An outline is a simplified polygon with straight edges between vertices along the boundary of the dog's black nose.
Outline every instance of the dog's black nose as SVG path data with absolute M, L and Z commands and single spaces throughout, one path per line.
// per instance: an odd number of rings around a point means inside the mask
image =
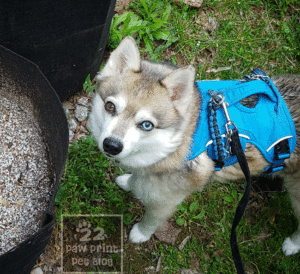
M 116 155 L 120 153 L 122 151 L 123 147 L 122 143 L 118 140 L 113 138 L 108 137 L 110 138 L 105 138 L 103 142 L 103 147 L 104 151 L 112 155 Z

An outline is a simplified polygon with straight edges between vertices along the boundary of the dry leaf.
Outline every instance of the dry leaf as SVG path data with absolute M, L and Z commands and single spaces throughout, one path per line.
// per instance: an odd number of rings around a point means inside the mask
M 210 69 L 206 70 L 206 73 L 212 73 L 210 72 L 215 73 L 223 71 L 228 70 L 229 70 L 233 67 L 229 66 L 231 67 L 222 67 L 215 69 Z
M 175 242 L 177 238 L 177 237 L 181 231 L 181 229 L 173 226 L 170 222 L 165 222 L 161 227 L 157 229 L 157 230 L 154 234 L 159 240 L 173 245 Z
M 178 248 L 180 251 L 183 249 L 187 242 L 191 237 L 191 235 L 190 235 L 186 237 L 181 243 Z

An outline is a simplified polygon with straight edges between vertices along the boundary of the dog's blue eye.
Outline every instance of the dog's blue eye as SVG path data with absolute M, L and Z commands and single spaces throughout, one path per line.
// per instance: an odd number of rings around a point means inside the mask
M 141 123 L 141 129 L 145 131 L 151 131 L 154 127 L 152 123 L 148 121 L 145 121 Z

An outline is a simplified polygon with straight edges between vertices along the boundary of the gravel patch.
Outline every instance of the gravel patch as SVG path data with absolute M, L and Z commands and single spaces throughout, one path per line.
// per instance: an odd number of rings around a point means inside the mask
M 48 208 L 54 187 L 53 174 L 50 173 L 51 167 L 47 154 L 47 150 L 31 104 L 29 99 L 23 98 L 16 99 L 0 91 L 0 255 L 8 251 L 35 233 L 41 228 L 43 223 L 44 213 Z

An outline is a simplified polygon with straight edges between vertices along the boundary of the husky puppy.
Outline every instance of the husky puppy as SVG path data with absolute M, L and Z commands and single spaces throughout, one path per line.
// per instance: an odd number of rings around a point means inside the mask
M 197 190 L 201 191 L 208 183 L 213 181 L 236 180 L 244 177 L 238 163 L 228 167 L 224 167 L 219 171 L 214 171 L 214 163 L 205 151 L 193 160 L 185 161 L 188 153 L 199 114 L 200 97 L 195 85 L 195 69 L 191 66 L 180 68 L 158 63 L 141 60 L 139 51 L 133 38 L 127 37 L 120 44 L 117 49 L 113 51 L 106 65 L 96 77 L 98 87 L 90 116 L 90 127 L 101 151 L 109 158 L 114 160 L 127 169 L 132 173 L 117 177 L 116 181 L 119 186 L 127 191 L 132 191 L 136 197 L 142 201 L 146 208 L 146 212 L 142 221 L 134 225 L 130 233 L 130 240 L 134 243 L 140 243 L 148 240 L 158 227 L 164 223 L 173 213 L 186 196 Z M 300 84 L 300 77 L 293 75 L 285 75 L 271 78 L 285 100 L 294 121 L 297 133 L 297 146 L 290 158 L 285 161 L 285 169 L 278 174 L 284 178 L 285 186 L 290 196 L 296 216 L 300 222 Z M 256 175 L 262 173 L 269 164 L 259 150 L 253 145 L 247 144 L 245 152 L 251 174 Z M 283 250 L 286 255 L 296 254 L 300 249 L 300 226 L 295 234 L 283 242 Z

